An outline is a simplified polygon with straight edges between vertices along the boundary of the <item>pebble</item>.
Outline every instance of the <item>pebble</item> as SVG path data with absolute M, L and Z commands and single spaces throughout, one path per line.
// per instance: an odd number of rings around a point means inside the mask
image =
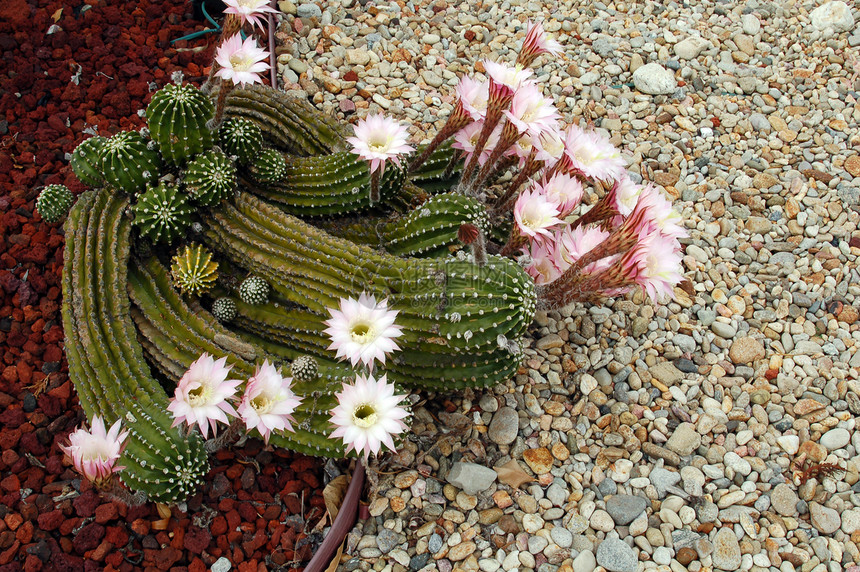
M 778 513 L 784 516 L 797 516 L 797 507 L 798 497 L 794 490 L 788 485 L 784 483 L 779 483 L 773 490 L 770 495 L 771 504 Z
M 827 535 L 835 533 L 841 526 L 841 519 L 837 511 L 829 507 L 823 506 L 816 502 L 810 502 L 809 507 L 810 519 L 813 526 L 821 533 Z
M 596 562 L 610 572 L 636 572 L 637 566 L 637 558 L 631 547 L 617 538 L 607 538 L 597 547 Z
M 574 572 L 593 572 L 597 566 L 597 562 L 594 553 L 590 550 L 584 550 L 579 553 L 573 561 L 571 565 Z
M 648 505 L 647 501 L 641 497 L 622 494 L 618 494 L 609 497 L 606 501 L 606 510 L 616 525 L 628 525 L 641 514 L 642 514 Z
M 737 537 L 731 527 L 725 527 L 719 529 L 713 540 L 713 544 L 712 561 L 715 568 L 727 571 L 735 571 L 740 568 L 742 560 L 742 554 L 740 544 Z
M 829 451 L 834 451 L 842 448 L 848 445 L 851 436 L 847 429 L 841 428 L 835 428 L 826 432 L 820 439 L 819 443 Z
M 475 463 L 457 462 L 452 465 L 446 480 L 451 484 L 461 489 L 466 493 L 471 495 L 475 495 L 489 488 L 496 479 L 497 475 L 496 471 L 481 465 Z
M 689 455 L 701 445 L 701 436 L 696 430 L 695 426 L 691 423 L 684 422 L 678 425 L 666 443 L 665 448 L 683 457 Z
M 495 443 L 501 445 L 509 445 L 515 441 L 519 430 L 519 417 L 517 411 L 511 407 L 502 407 L 494 414 L 488 430 L 488 437 Z
M 831 29 L 837 32 L 846 32 L 851 31 L 854 27 L 854 19 L 851 10 L 847 4 L 839 0 L 827 2 L 815 9 L 810 14 L 810 19 L 813 26 L 820 30 L 824 30 Z
M 657 63 L 649 63 L 640 67 L 633 72 L 633 81 L 636 89 L 646 94 L 653 95 L 665 95 L 673 92 L 677 86 L 677 82 L 672 72 L 666 69 Z

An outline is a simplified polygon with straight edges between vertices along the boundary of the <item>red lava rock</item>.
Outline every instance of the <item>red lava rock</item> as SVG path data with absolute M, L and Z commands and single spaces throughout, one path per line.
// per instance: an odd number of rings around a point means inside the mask
M 95 521 L 100 524 L 104 524 L 116 518 L 118 514 L 117 508 L 115 504 L 111 502 L 98 506 L 95 511 Z
M 105 533 L 105 527 L 96 523 L 91 523 L 84 526 L 73 539 L 73 546 L 76 553 L 83 556 L 86 552 L 95 548 L 101 543 Z
M 209 530 L 194 526 L 189 527 L 184 536 L 183 544 L 185 549 L 195 554 L 201 554 L 208 546 L 211 540 L 211 535 Z

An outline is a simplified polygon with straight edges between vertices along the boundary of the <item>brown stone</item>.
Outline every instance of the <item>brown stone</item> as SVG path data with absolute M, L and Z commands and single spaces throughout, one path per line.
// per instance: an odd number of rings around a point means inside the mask
M 535 449 L 529 449 L 523 452 L 523 457 L 525 461 L 535 474 L 541 475 L 549 472 L 553 465 L 553 456 L 547 448 L 542 447 Z
M 758 189 L 768 189 L 773 186 L 779 183 L 778 179 L 772 175 L 765 173 L 759 173 L 754 176 L 753 181 L 753 185 Z
M 698 558 L 698 555 L 695 549 L 688 547 L 684 547 L 679 549 L 677 553 L 676 558 L 680 564 L 687 567 L 690 563 Z
M 812 441 L 806 441 L 800 445 L 797 455 L 799 457 L 805 454 L 808 462 L 815 463 L 820 463 L 827 457 L 827 450 L 821 445 Z
M 564 444 L 560 442 L 556 442 L 552 447 L 552 455 L 557 459 L 563 462 L 569 457 L 570 453 L 569 449 Z
M 812 178 L 825 184 L 829 184 L 829 182 L 835 177 L 832 175 L 816 169 L 807 169 L 800 172 L 805 176 Z
M 814 411 L 824 408 L 824 404 L 816 400 L 810 399 L 801 399 L 794 405 L 794 412 L 795 416 L 803 416 Z
M 854 177 L 860 176 L 860 156 L 856 155 L 853 155 L 845 160 L 844 165 L 845 170 Z
M 854 324 L 860 317 L 860 313 L 856 307 L 846 305 L 838 315 L 838 320 L 850 324 Z
M 765 349 L 759 341 L 750 337 L 742 337 L 734 340 L 729 351 L 729 356 L 733 363 L 738 364 L 750 364 L 765 357 Z

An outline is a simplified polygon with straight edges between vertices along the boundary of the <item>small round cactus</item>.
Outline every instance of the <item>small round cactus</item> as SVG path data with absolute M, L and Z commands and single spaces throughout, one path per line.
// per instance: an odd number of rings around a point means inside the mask
M 141 234 L 154 242 L 170 242 L 179 237 L 191 223 L 191 214 L 193 210 L 188 203 L 188 198 L 184 195 L 174 186 L 161 183 L 158 186 L 152 187 L 142 194 L 134 208 L 135 216 L 135 223 L 140 229 Z
M 286 162 L 282 154 L 273 148 L 268 148 L 261 151 L 250 166 L 251 173 L 256 180 L 263 183 L 277 183 L 286 175 Z
M 300 381 L 308 382 L 317 379 L 319 373 L 317 360 L 313 357 L 308 355 L 302 355 L 293 361 L 291 365 L 291 373 L 292 377 Z
M 176 165 L 182 164 L 189 158 L 210 148 L 213 143 L 212 133 L 206 124 L 214 117 L 214 107 L 210 99 L 192 85 L 168 84 L 154 94 L 146 112 L 148 124 L 152 140 L 156 142 L 165 160 Z
M 222 147 L 228 155 L 235 156 L 240 164 L 246 164 L 252 161 L 263 148 L 263 136 L 261 128 L 251 120 L 240 118 L 230 118 L 222 124 L 219 131 L 219 139 Z
M 104 184 L 105 179 L 100 167 L 100 154 L 107 138 L 99 136 L 94 136 L 85 140 L 77 146 L 72 154 L 70 162 L 73 171 L 81 182 L 92 187 L 98 187 Z
M 197 203 L 206 206 L 212 206 L 217 204 L 234 192 L 236 185 L 236 168 L 232 161 L 221 151 L 214 149 L 203 153 L 194 159 L 189 165 L 185 175 L 185 185 L 188 192 Z
M 239 296 L 242 301 L 251 305 L 257 305 L 264 304 L 268 301 L 269 291 L 269 285 L 265 280 L 257 276 L 250 276 L 241 283 L 239 290 Z
M 160 174 L 161 164 L 161 158 L 157 151 L 149 148 L 147 142 L 140 133 L 132 131 L 125 131 L 116 134 L 103 143 L 101 151 L 99 164 L 105 180 L 109 184 L 130 194 L 138 192 L 146 186 L 149 181 L 157 179 Z
M 210 311 L 216 319 L 223 323 L 231 322 L 237 316 L 237 307 L 235 302 L 230 298 L 226 297 L 222 297 L 215 300 Z
M 171 272 L 174 282 L 182 293 L 198 296 L 210 289 L 217 277 L 218 264 L 212 260 L 212 253 L 199 244 L 185 246 L 178 254 L 173 257 L 173 263 L 171 267 Z
M 74 201 L 74 198 L 71 192 L 66 186 L 59 184 L 53 184 L 45 187 L 40 193 L 36 201 L 36 208 L 46 222 L 53 223 L 59 221 L 68 211 Z

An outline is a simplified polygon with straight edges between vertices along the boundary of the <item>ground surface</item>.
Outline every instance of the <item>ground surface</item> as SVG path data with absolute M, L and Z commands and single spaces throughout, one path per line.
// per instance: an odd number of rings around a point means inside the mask
M 312 545 L 304 538 L 321 517 L 321 461 L 280 452 L 265 452 L 258 441 L 216 456 L 209 484 L 181 510 L 164 520 L 152 505 L 135 508 L 100 498 L 64 461 L 59 446 L 85 420 L 67 375 L 60 315 L 63 232 L 60 225 L 44 223 L 33 207 L 40 188 L 47 183 L 64 183 L 77 192 L 83 190 L 68 166 L 66 156 L 89 133 L 104 135 L 144 125 L 137 113 L 149 101 L 151 81 L 160 88 L 177 69 L 199 82 L 212 52 L 188 49 L 207 46 L 206 39 L 170 46 L 170 41 L 204 26 L 190 17 L 191 3 L 130 1 L 63 2 L 12 0 L 0 4 L 0 45 L 3 62 L 0 73 L 0 137 L 0 356 L 0 570 L 185 570 L 232 569 L 245 570 L 292 568 L 309 559 Z

